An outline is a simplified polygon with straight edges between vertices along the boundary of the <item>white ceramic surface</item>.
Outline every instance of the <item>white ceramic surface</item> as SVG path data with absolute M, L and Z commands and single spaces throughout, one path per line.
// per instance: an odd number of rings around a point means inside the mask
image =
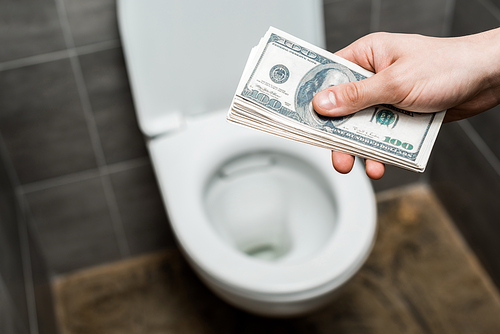
M 270 315 L 282 315 L 299 314 L 317 306 L 316 300 L 329 301 L 323 297 L 329 295 L 348 281 L 361 266 L 369 254 L 375 237 L 376 227 L 376 209 L 373 191 L 359 161 L 353 171 L 347 175 L 338 174 L 332 169 L 329 151 L 230 124 L 225 121 L 225 112 L 220 112 L 198 117 L 187 124 L 186 128 L 174 134 L 150 141 L 150 153 L 174 232 L 184 252 L 199 274 L 222 297 L 240 307 L 258 313 Z M 299 182 L 308 182 L 321 196 L 309 198 L 310 202 L 326 202 L 321 212 L 307 212 L 307 208 L 298 208 L 285 217 L 286 232 L 307 245 L 302 245 L 292 239 L 288 252 L 291 256 L 284 255 L 271 261 L 253 257 L 240 250 L 218 231 L 206 207 L 214 177 L 218 178 L 228 163 L 238 157 L 257 155 L 266 155 L 289 158 L 290 164 L 283 168 L 300 172 L 305 178 Z M 247 166 L 247 170 L 232 172 L 238 174 L 255 175 L 262 174 L 263 167 L 271 170 L 278 167 L 261 165 Z M 300 240 L 307 237 L 307 233 L 300 233 L 301 229 L 319 229 L 320 233 L 308 233 L 316 240 Z M 264 176 L 278 183 L 282 173 L 270 173 Z M 279 215 L 284 201 L 277 200 L 277 212 L 268 215 Z M 287 192 L 287 187 L 270 195 L 268 199 Z M 330 223 L 330 229 L 320 224 L 315 226 L 314 221 Z M 308 206 L 299 199 L 292 206 Z M 235 219 L 246 219 L 244 210 L 239 218 L 233 212 Z M 310 249 L 316 243 L 322 243 L 321 247 Z M 255 229 L 262 228 L 266 233 L 266 227 L 256 225 Z M 303 220 L 294 226 L 294 220 Z M 323 232 L 328 230 L 327 239 Z M 312 222 L 308 227 L 307 218 Z
M 270 26 L 274 26 L 319 46 L 324 46 L 323 5 L 322 0 L 196 0 L 121 0 L 117 2 L 119 26 L 140 127 L 147 136 L 152 137 L 160 134 L 182 122 L 183 116 L 213 111 L 226 108 L 230 103 L 251 48 L 255 46 Z
M 281 29 L 319 46 L 324 46 L 322 0 L 256 0 L 250 1 L 216 0 L 211 1 L 117 0 L 118 18 L 125 57 L 140 127 L 149 140 L 148 145 L 160 188 L 174 232 L 188 261 L 209 287 L 225 300 L 248 311 L 266 315 L 285 316 L 301 314 L 324 304 L 358 271 L 370 252 L 376 232 L 375 200 L 371 185 L 359 163 L 349 175 L 340 175 L 333 171 L 328 151 L 229 124 L 225 120 L 225 115 L 250 50 L 271 25 Z

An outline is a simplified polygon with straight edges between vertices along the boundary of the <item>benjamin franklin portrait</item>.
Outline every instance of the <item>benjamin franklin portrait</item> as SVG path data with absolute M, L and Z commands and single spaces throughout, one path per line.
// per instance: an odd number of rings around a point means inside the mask
M 312 105 L 312 100 L 315 94 L 324 89 L 338 84 L 356 81 L 354 74 L 345 66 L 337 63 L 332 63 L 330 64 L 318 65 L 309 71 L 302 79 L 297 90 L 297 94 L 295 98 L 296 107 L 295 108 L 301 121 L 314 127 L 321 126 L 326 126 L 331 127 L 333 124 L 337 126 L 345 120 L 345 117 L 339 118 L 330 118 L 321 116 L 314 111 Z

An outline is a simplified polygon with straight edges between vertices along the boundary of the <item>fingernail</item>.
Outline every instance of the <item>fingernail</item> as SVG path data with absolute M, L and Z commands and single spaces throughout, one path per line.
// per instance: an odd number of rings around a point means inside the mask
M 326 91 L 324 92 L 320 92 L 317 96 L 317 102 L 319 106 L 320 107 L 326 110 L 330 110 L 335 108 L 336 106 L 336 99 L 334 93 L 330 91 Z

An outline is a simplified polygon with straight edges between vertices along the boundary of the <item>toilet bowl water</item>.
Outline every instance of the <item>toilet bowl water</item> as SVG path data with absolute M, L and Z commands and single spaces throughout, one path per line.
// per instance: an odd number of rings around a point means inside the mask
M 276 152 L 259 152 L 237 157 L 223 165 L 208 182 L 205 205 L 210 221 L 223 240 L 239 251 L 253 258 L 284 263 L 294 263 L 305 259 L 323 246 L 329 239 L 335 226 L 336 216 L 335 202 L 330 190 L 325 187 L 317 172 L 307 162 Z

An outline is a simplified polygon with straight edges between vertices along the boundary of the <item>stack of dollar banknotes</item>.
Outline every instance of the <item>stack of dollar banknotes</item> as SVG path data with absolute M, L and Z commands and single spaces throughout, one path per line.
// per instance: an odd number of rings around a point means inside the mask
M 434 113 L 417 113 L 399 109 L 390 105 L 376 105 L 347 116 L 335 118 L 322 116 L 315 112 L 312 105 L 312 100 L 315 94 L 328 87 L 343 83 L 362 80 L 374 74 L 340 57 L 279 30 L 271 27 L 257 46 L 252 49 L 227 116 L 229 121 L 286 138 L 393 165 L 413 171 L 424 172 L 427 163 L 446 111 Z

